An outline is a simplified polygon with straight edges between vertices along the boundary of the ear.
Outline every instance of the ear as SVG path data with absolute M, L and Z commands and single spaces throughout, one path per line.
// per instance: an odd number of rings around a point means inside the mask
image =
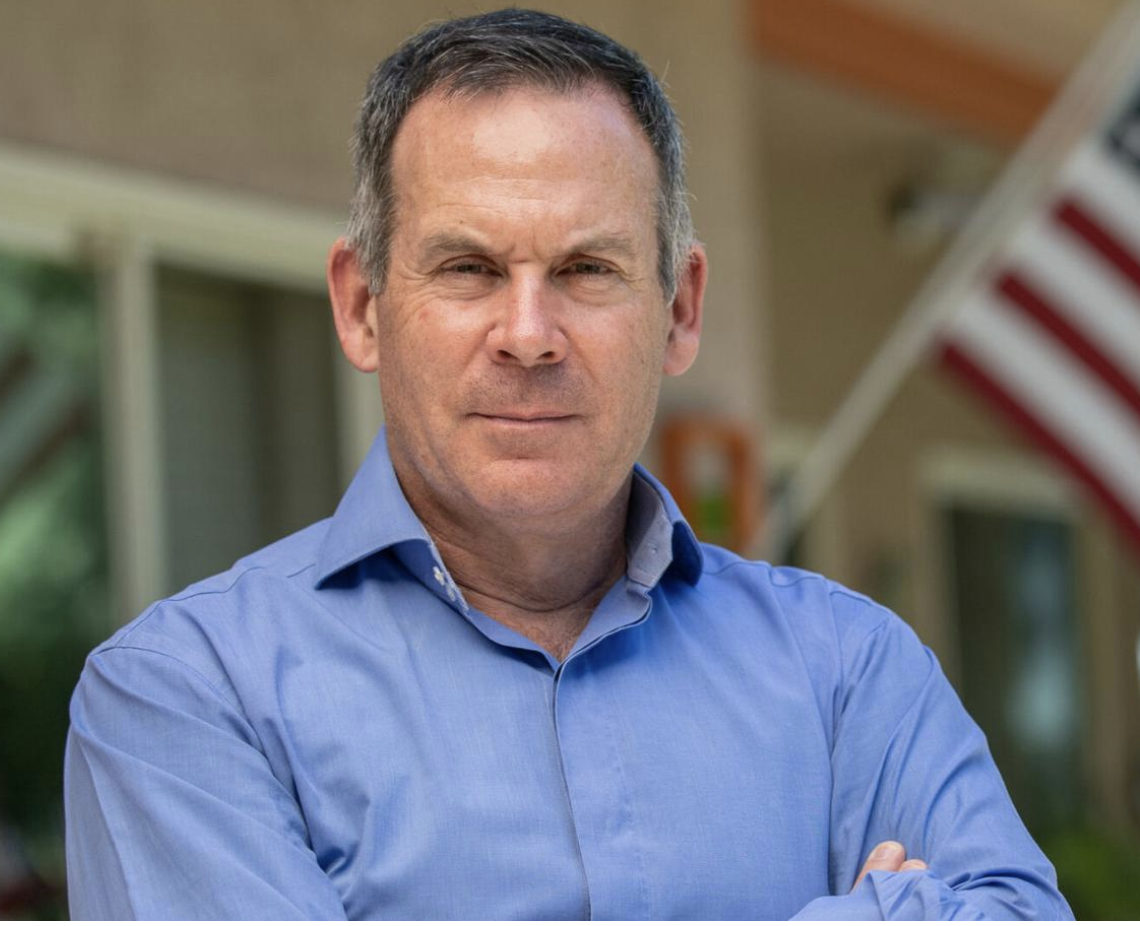
M 690 252 L 687 265 L 678 282 L 677 292 L 671 306 L 672 322 L 665 353 L 664 374 L 671 376 L 681 375 L 691 366 L 697 355 L 703 319 L 703 301 L 707 277 L 707 257 L 703 246 L 695 243 Z
M 378 346 L 375 315 L 375 301 L 369 289 L 367 278 L 355 253 L 344 237 L 340 237 L 333 245 L 328 256 L 326 273 L 335 326 L 343 352 L 351 363 L 362 372 L 371 373 L 378 369 Z

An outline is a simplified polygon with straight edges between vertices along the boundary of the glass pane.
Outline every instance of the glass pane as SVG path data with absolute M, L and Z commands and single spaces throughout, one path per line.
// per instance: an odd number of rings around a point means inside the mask
M 1082 796 L 1080 765 L 1081 746 L 1078 624 L 1074 596 L 1072 534 L 1069 524 L 1053 519 L 959 507 L 947 512 L 953 559 L 953 593 L 961 642 L 962 694 L 966 707 L 986 732 L 996 761 L 1027 825 L 1040 837 L 1071 824 L 1079 817 Z
M 60 789 L 68 701 L 87 651 L 109 632 L 108 575 L 99 425 L 98 337 L 94 279 L 88 272 L 0 254 L 0 916 L 30 917 L 64 916 Z
M 334 334 L 326 298 L 166 267 L 158 276 L 159 348 L 164 486 L 166 503 L 169 593 L 228 567 L 238 558 L 301 527 L 332 514 L 341 492 L 335 401 Z

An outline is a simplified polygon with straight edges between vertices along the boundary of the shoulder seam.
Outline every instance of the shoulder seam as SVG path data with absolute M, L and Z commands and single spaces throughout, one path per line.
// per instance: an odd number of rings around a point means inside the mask
M 199 669 L 177 656 L 160 650 L 147 647 L 118 643 L 111 646 L 105 647 L 92 654 L 90 659 L 114 652 L 125 652 L 132 651 L 165 658 L 177 663 L 196 676 L 214 693 L 241 716 L 242 720 L 256 742 L 258 750 L 265 756 L 266 750 L 254 726 L 239 703 L 218 687 L 218 685 Z
M 92 658 L 118 651 L 131 651 L 144 653 L 165 658 L 175 662 L 192 672 L 202 680 L 207 686 L 232 707 L 240 711 L 240 707 L 203 672 L 183 659 L 170 653 L 158 649 L 130 644 L 117 643 L 112 645 L 106 646 L 91 654 Z
M 153 602 L 139 615 L 134 626 L 123 635 L 120 642 L 99 647 L 95 652 L 101 652 L 113 647 L 121 645 L 131 637 L 158 611 L 166 605 L 187 602 L 195 599 L 228 594 L 244 579 L 255 572 L 268 572 L 267 567 L 260 565 L 250 565 L 234 576 L 231 582 L 223 588 L 207 589 L 191 592 L 185 590 Z M 292 579 L 315 566 L 312 562 L 291 572 L 279 574 L 281 579 Z
M 738 559 L 713 570 L 705 570 L 711 575 L 718 575 L 735 567 L 747 567 L 763 569 L 768 573 L 773 585 L 780 588 L 790 588 L 805 582 L 816 582 L 825 584 L 828 596 L 841 596 L 873 607 L 889 613 L 889 610 L 866 595 L 846 588 L 816 573 L 806 572 L 788 581 L 780 581 L 775 574 L 776 567 L 766 561 Z

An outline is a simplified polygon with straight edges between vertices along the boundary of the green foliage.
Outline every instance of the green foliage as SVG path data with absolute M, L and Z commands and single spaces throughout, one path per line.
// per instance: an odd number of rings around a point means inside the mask
M 1102 829 L 1090 827 L 1062 832 L 1045 841 L 1042 847 L 1057 869 L 1057 881 L 1072 907 L 1077 919 L 1135 919 L 1140 913 L 1140 844 L 1137 839 L 1114 834 Z
M 1134 920 L 1140 913 L 1140 843 L 1135 839 L 1112 834 L 1100 829 L 1090 827 L 1061 832 L 1043 842 L 1043 848 L 1057 869 L 1059 885 L 1079 920 Z
M 0 343 L 5 349 L 26 351 L 32 364 L 0 400 L 0 450 L 9 450 L 8 457 L 29 453 L 27 431 L 17 427 L 23 388 L 37 377 L 53 377 L 70 403 L 64 410 L 81 410 L 83 424 L 33 458 L 37 465 L 29 472 L 10 472 L 0 490 L 0 822 L 14 828 L 35 869 L 50 883 L 62 887 L 63 869 L 61 795 L 63 750 L 68 721 L 68 702 L 86 653 L 109 629 L 103 478 L 95 401 L 98 391 L 98 334 L 93 281 L 89 273 L 0 255 Z M 37 917 L 63 914 L 62 899 L 48 897 L 33 909 L 15 913 Z

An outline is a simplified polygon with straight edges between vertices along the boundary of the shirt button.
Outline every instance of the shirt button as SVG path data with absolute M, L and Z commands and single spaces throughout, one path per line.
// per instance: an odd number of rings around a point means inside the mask
M 445 584 L 445 578 L 443 573 L 441 569 L 437 566 L 433 568 L 433 575 L 438 584 L 443 585 Z
M 457 596 L 456 588 L 452 585 L 447 585 L 447 596 L 450 601 L 455 601 Z

